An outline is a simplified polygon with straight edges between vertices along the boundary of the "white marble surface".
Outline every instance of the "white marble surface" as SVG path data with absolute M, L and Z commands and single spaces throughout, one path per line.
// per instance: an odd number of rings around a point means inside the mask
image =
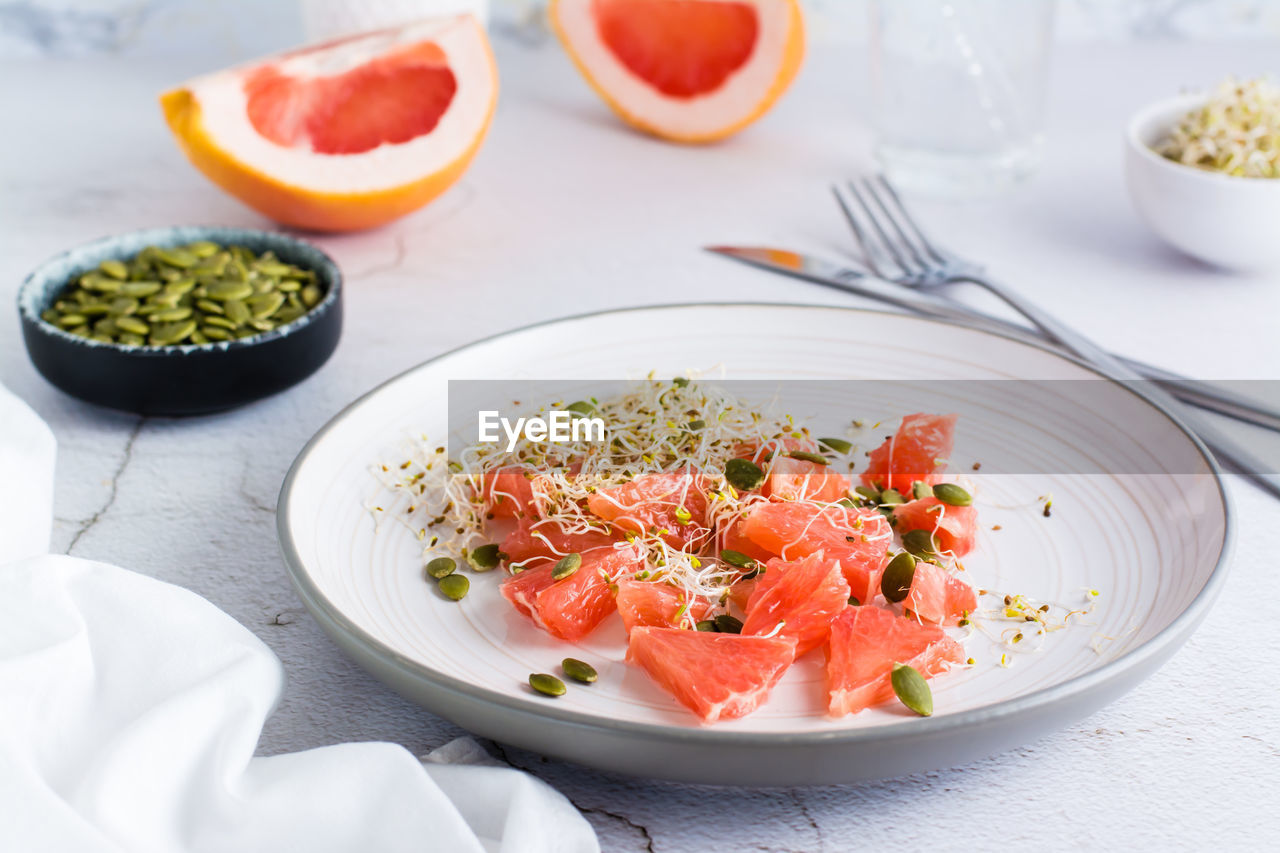
M 420 754 L 458 734 L 456 729 L 399 699 L 344 658 L 298 605 L 277 555 L 273 510 L 282 475 L 305 440 L 341 407 L 373 384 L 477 336 L 568 313 L 648 302 L 744 299 L 849 304 L 842 296 L 728 264 L 696 250 L 703 242 L 762 241 L 836 252 L 848 244 L 825 184 L 865 165 L 866 138 L 857 118 L 864 63 L 844 50 L 819 49 L 792 94 L 767 120 L 724 146 L 686 150 L 632 135 L 616 124 L 557 51 L 499 43 L 505 89 L 491 136 L 470 174 L 432 207 L 378 232 L 320 239 L 348 272 L 347 326 L 336 356 L 314 378 L 285 394 L 231 414 L 189 420 L 141 419 L 86 407 L 45 385 L 24 356 L 14 310 L 0 311 L 0 378 L 51 423 L 60 443 L 55 547 L 137 569 L 198 591 L 261 636 L 284 660 L 290 683 L 261 747 L 267 754 L 356 739 L 394 739 Z M 1014 752 L 954 769 L 862 787 L 757 791 L 716 790 L 628 780 L 509 751 L 507 758 L 560 786 L 589 817 L 609 851 L 924 849 L 1240 849 L 1280 831 L 1274 796 L 1280 785 L 1280 655 L 1272 603 L 1280 596 L 1273 546 L 1280 506 L 1233 480 L 1241 536 L 1224 597 L 1192 641 L 1152 679 L 1093 717 Z M 1131 109 L 1188 83 L 1265 69 L 1277 56 L 1274 43 L 1252 46 L 1071 47 L 1058 55 L 1049 120 L 1049 159 L 1041 175 L 1012 197 L 963 206 L 919 205 L 930 226 L 1061 315 L 1121 351 L 1206 377 L 1274 377 L 1280 364 L 1280 276 L 1237 278 L 1216 273 L 1167 251 L 1143 230 L 1126 200 L 1119 174 L 1120 127 Z M 53 252 L 105 233 L 170 222 L 264 223 L 197 176 L 167 137 L 153 97 L 166 85 L 202 68 L 190 57 L 151 62 L 12 60 L 0 63 L 0 301 L 9 305 L 23 273 Z

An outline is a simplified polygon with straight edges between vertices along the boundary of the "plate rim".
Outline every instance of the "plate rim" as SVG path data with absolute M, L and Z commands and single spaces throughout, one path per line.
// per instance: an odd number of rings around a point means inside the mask
M 584 727 L 608 734 L 626 734 L 705 746 L 764 747 L 850 745 L 907 736 L 934 737 L 1033 712 L 1072 696 L 1090 693 L 1168 649 L 1170 653 L 1193 632 L 1217 598 L 1225 582 L 1236 539 L 1235 507 L 1224 483 L 1222 468 L 1202 440 L 1174 413 L 1131 384 L 1118 381 L 1096 367 L 1051 345 L 960 321 L 862 307 L 793 302 L 740 301 L 728 302 L 705 301 L 624 306 L 556 317 L 496 332 L 433 356 L 382 381 L 334 414 L 303 446 L 288 470 L 277 499 L 276 522 L 279 543 L 289 580 L 314 619 L 328 624 L 404 677 L 500 707 L 504 711 L 529 718 Z M 1211 472 L 1223 510 L 1223 541 L 1215 565 L 1195 598 L 1151 639 L 1098 668 L 1036 691 L 954 714 L 908 720 L 871 727 L 800 732 L 757 732 L 610 719 L 586 712 L 554 707 L 532 708 L 519 698 L 442 673 L 412 660 L 355 624 L 318 588 L 304 567 L 286 520 L 295 478 L 316 446 L 347 417 L 383 388 L 444 359 L 502 338 L 559 323 L 644 311 L 679 311 L 693 308 L 803 309 L 906 318 L 925 323 L 953 327 L 1031 347 L 1067 361 L 1133 394 L 1169 421 L 1188 438 Z

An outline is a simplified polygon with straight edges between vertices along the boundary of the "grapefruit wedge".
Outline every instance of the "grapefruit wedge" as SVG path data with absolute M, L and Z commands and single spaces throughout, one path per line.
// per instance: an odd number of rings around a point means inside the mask
M 798 0 L 552 0 L 548 11 L 556 33 L 586 80 L 621 118 L 636 128 L 676 142 L 707 142 L 725 138 L 753 122 L 770 109 L 795 78 L 804 54 L 803 20 Z
M 164 115 L 181 148 L 194 165 L 222 189 L 279 223 L 312 230 L 349 231 L 380 225 L 419 208 L 443 192 L 461 176 L 482 143 L 494 111 L 498 86 L 496 69 L 485 32 L 473 17 L 465 15 L 424 21 L 329 42 L 195 79 L 161 96 Z

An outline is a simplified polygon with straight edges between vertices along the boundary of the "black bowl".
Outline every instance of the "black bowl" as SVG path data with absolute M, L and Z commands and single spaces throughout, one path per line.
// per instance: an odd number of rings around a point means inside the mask
M 62 253 L 41 265 L 25 279 L 17 298 L 25 345 L 37 370 L 54 385 L 73 396 L 98 405 L 148 415 L 195 415 L 227 410 L 279 392 L 309 376 L 325 363 L 337 346 L 342 326 L 341 273 L 331 258 L 311 244 L 281 233 L 233 228 L 196 226 L 150 229 L 104 238 Z M 128 347 L 75 336 L 40 319 L 72 279 L 96 267 L 103 259 L 127 259 L 148 246 L 171 247 L 201 240 L 240 245 L 259 253 L 271 249 L 282 261 L 315 271 L 325 294 L 321 302 L 297 320 L 259 335 L 234 341 L 161 347 Z

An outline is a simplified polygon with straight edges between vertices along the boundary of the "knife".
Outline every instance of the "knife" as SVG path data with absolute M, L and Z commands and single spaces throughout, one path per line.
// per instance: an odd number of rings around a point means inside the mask
M 703 247 L 708 251 L 762 269 L 854 294 L 934 319 L 945 320 L 1065 350 L 1047 342 L 1030 328 L 989 316 L 945 297 L 924 297 L 906 294 L 900 286 L 877 278 L 869 272 L 850 265 L 788 250 L 761 246 L 720 246 Z M 1117 356 L 1122 363 L 1158 384 L 1183 401 L 1257 426 L 1280 432 L 1280 411 L 1253 399 L 1203 381 L 1195 380 L 1134 360 Z

